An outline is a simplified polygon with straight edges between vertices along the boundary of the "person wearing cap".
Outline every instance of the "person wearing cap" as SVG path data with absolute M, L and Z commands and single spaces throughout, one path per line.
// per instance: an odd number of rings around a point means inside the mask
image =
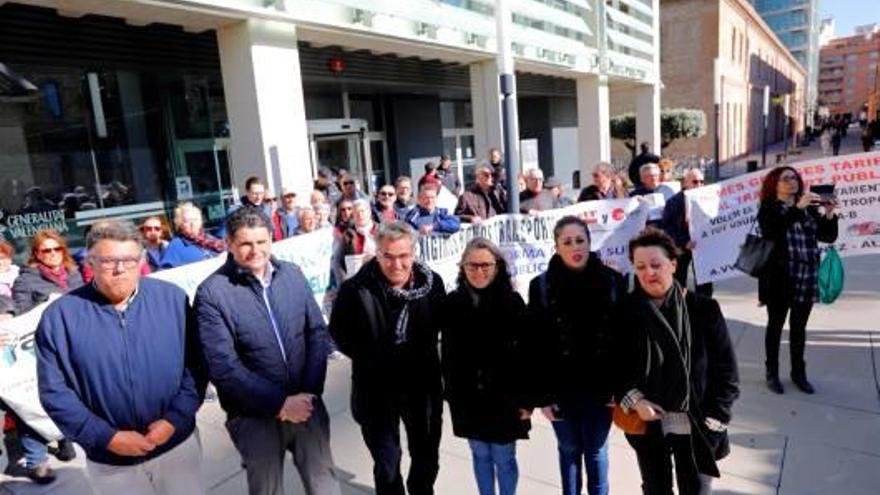
M 340 190 L 335 182 L 336 177 L 333 171 L 329 168 L 325 166 L 318 167 L 317 177 L 314 183 L 314 190 L 322 193 L 326 199 L 331 204 L 335 204 L 339 198 L 341 194 Z
M 282 188 L 281 207 L 276 211 L 276 215 L 280 220 L 280 228 L 282 234 L 282 238 L 289 238 L 297 233 L 299 224 L 298 220 L 299 214 L 299 209 L 296 203 L 296 192 L 288 188 Z
M 526 184 L 526 190 L 520 193 L 520 212 L 524 214 L 533 214 L 541 211 L 553 209 L 561 207 L 561 203 L 558 197 L 553 193 L 553 189 L 561 186 L 560 182 L 554 178 L 550 178 L 545 184 L 543 172 L 538 168 L 529 169 L 525 174 Z

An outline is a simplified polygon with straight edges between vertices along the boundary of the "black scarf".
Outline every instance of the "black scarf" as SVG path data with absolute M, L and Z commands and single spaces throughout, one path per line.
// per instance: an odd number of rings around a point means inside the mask
M 684 292 L 678 282 L 674 281 L 662 305 L 658 307 L 644 291 L 640 289 L 636 293 L 641 322 L 646 330 L 648 342 L 648 357 L 645 395 L 648 399 L 657 403 L 666 410 L 672 412 L 687 412 L 689 407 L 691 331 Z

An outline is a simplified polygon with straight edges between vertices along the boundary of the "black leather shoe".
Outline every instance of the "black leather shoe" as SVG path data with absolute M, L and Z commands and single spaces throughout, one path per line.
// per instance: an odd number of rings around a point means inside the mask
M 61 461 L 66 462 L 73 460 L 76 456 L 76 452 L 74 448 L 73 443 L 69 440 L 63 439 L 58 441 L 58 448 L 55 454 L 56 458 Z
M 791 379 L 794 384 L 803 392 L 811 395 L 815 393 L 814 387 L 810 384 L 805 375 L 792 375 Z
M 43 462 L 41 464 L 27 468 L 27 477 L 37 484 L 44 485 L 54 482 L 56 478 L 55 474 L 48 464 L 48 462 Z
M 768 389 L 773 392 L 777 394 L 783 394 L 784 390 L 783 386 L 778 376 L 779 375 L 768 375 L 766 381 Z

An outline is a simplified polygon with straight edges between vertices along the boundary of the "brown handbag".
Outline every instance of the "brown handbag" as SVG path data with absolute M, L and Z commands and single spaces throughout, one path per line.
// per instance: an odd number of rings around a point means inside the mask
M 626 434 L 633 435 L 642 435 L 646 433 L 647 423 L 641 419 L 636 411 L 632 410 L 628 413 L 624 412 L 623 408 L 619 404 L 615 404 L 613 408 L 612 419 L 614 424 Z

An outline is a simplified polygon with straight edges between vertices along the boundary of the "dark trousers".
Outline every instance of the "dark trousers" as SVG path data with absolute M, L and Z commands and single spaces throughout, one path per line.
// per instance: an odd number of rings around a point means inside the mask
M 681 254 L 677 259 L 677 266 L 675 276 L 675 278 L 681 286 L 686 288 L 689 273 L 691 269 L 693 258 L 692 250 L 683 249 Z M 695 291 L 696 293 L 710 297 L 713 295 L 714 288 L 712 283 L 699 284 L 695 286 Z
M 233 417 L 228 420 L 226 425 L 232 440 L 241 457 L 247 476 L 249 495 L 280 495 L 284 493 L 283 480 L 285 452 L 290 451 L 303 483 L 306 495 L 340 495 L 340 487 L 334 471 L 329 441 L 329 417 L 321 399 L 315 399 L 313 413 L 305 423 L 284 422 L 274 418 Z
M 411 495 L 432 495 L 434 491 L 433 486 L 439 471 L 439 451 L 442 423 L 442 401 L 440 395 L 418 395 L 398 396 L 391 400 L 392 404 L 385 404 L 382 411 L 373 414 L 367 413 L 360 423 L 363 437 L 374 461 L 375 495 L 405 495 L 407 491 Z M 402 454 L 399 431 L 401 420 L 405 428 L 411 463 L 407 479 L 405 492 L 400 467 Z
M 625 435 L 628 441 L 636 453 L 642 480 L 643 495 L 672 495 L 673 475 L 674 470 L 678 495 L 708 495 L 711 491 L 711 477 L 699 473 L 693 460 L 693 450 L 689 435 L 663 435 L 659 422 L 652 422 L 644 435 Z
M 766 367 L 768 374 L 778 374 L 779 368 L 779 353 L 782 329 L 789 313 L 791 369 L 793 375 L 805 372 L 805 363 L 804 359 L 806 336 L 806 327 L 813 306 L 812 302 L 806 303 L 775 302 L 767 304 L 768 322 L 765 337 Z

